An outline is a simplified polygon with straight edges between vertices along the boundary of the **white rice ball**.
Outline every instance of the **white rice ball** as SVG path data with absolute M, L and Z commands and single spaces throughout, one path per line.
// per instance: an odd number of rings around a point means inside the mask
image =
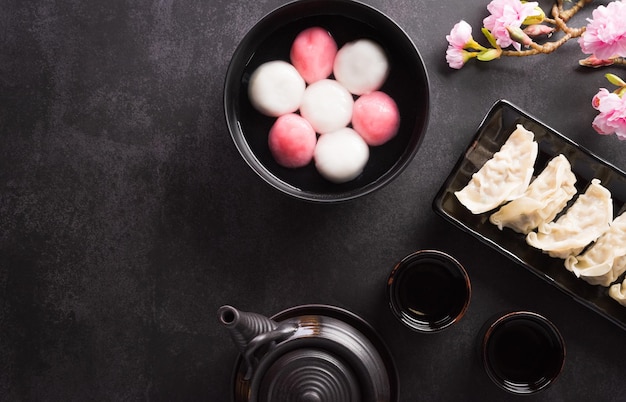
M 311 125 L 317 133 L 322 134 L 334 131 L 347 126 L 351 122 L 354 100 L 348 90 L 336 81 L 329 79 L 323 79 L 308 86 L 304 92 L 300 108 L 300 113 Z
M 304 80 L 292 64 L 284 61 L 277 60 L 264 63 L 257 68 L 251 75 L 248 90 L 248 95 L 253 107 L 263 114 L 268 116 L 277 117 L 289 113 L 295 112 L 300 106 L 306 85 Z
M 372 92 L 381 88 L 387 78 L 389 71 L 389 63 L 383 48 L 377 43 L 368 39 L 361 39 L 347 43 L 340 48 L 336 56 L 333 69 L 335 79 L 345 87 L 353 94 L 360 95 Z
M 369 158 L 369 147 L 363 139 L 357 132 L 350 128 L 346 127 L 339 130 L 322 135 L 319 138 L 314 153 L 315 166 L 320 174 L 326 179 L 335 183 L 343 183 L 354 179 L 361 174 Z

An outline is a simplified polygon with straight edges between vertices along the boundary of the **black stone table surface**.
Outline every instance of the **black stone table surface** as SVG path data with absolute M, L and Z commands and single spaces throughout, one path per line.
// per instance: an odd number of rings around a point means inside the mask
M 563 374 L 551 388 L 526 400 L 579 401 L 617 401 L 626 399 L 626 332 L 435 214 L 430 204 L 493 102 L 505 98 L 617 167 L 626 170 L 626 142 L 593 132 L 591 99 L 600 87 L 610 87 L 603 73 L 626 74 L 624 68 L 584 69 L 576 64 L 584 56 L 574 41 L 550 55 L 470 63 L 458 72 L 445 64 L 446 36 L 461 18 L 471 23 L 477 40 L 488 1 L 365 0 L 400 24 L 420 50 L 429 73 L 431 88 L 430 122 L 423 144 L 412 163 L 392 184 L 361 199 L 337 205 L 312 204 L 287 197 L 268 186 L 242 160 L 227 131 L 223 107 L 223 83 L 228 64 L 239 41 L 258 20 L 284 2 L 277 0 L 110 0 L 3 0 L 0 12 L 0 401 L 229 401 L 231 376 L 238 353 L 226 330 L 218 324 L 216 310 L 223 304 L 268 315 L 305 303 L 322 303 L 346 308 L 367 320 L 388 344 L 400 373 L 400 401 L 494 401 L 515 399 L 492 384 L 478 364 L 475 352 L 476 336 L 484 321 L 501 310 L 529 309 L 548 316 L 560 328 L 568 348 Z M 424 247 L 448 251 L 466 266 L 473 284 L 473 298 L 466 316 L 455 326 L 435 336 L 412 333 L 393 318 L 385 300 L 385 281 L 392 266 L 405 255 Z M 571 23 L 583 26 L 592 9 L 584 9 Z

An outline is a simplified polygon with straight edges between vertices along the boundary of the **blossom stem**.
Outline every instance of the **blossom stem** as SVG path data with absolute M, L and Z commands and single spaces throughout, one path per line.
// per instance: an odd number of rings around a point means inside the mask
M 622 65 L 626 66 L 626 57 L 617 57 L 612 59 L 613 63 L 613 65 Z
M 557 41 L 549 42 L 542 44 L 538 44 L 532 41 L 530 44 L 531 49 L 518 51 L 516 50 L 502 50 L 502 56 L 513 56 L 518 57 L 529 56 L 539 54 L 548 54 L 553 52 L 563 45 L 569 40 L 573 38 L 579 37 L 584 31 L 584 27 L 576 30 L 571 30 L 572 32 L 567 33 Z
M 576 28 L 571 28 L 566 25 L 567 19 L 563 18 L 557 9 L 557 6 L 555 5 L 552 10 L 554 17 L 554 23 L 558 29 L 566 33 L 571 35 L 571 38 L 575 38 L 581 36 L 584 31 L 586 27 Z
M 591 3 L 594 0 L 580 0 L 573 6 L 567 10 L 564 10 L 563 4 L 563 0 L 557 0 L 557 11 L 560 18 L 565 22 L 569 21 L 575 14 L 587 4 Z
M 557 25 L 555 19 L 549 18 L 550 17 L 545 17 L 544 20 L 544 22 L 552 25 Z

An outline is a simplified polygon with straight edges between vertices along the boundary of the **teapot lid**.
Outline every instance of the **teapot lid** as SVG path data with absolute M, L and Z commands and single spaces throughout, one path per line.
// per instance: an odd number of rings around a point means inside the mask
M 246 371 L 241 355 L 237 362 L 233 379 L 235 391 L 234 402 L 280 402 L 285 401 L 312 402 L 331 401 L 336 402 L 377 401 L 394 402 L 398 400 L 398 378 L 395 365 L 388 349 L 377 333 L 366 321 L 347 310 L 332 306 L 315 304 L 293 307 L 270 317 L 280 325 L 297 325 L 297 329 L 292 337 L 270 347 L 260 360 L 254 375 L 248 381 L 245 377 Z
M 268 369 L 260 382 L 257 394 L 258 402 L 281 401 L 295 401 L 310 402 L 333 401 L 339 402 L 358 401 L 362 400 L 360 396 L 360 389 L 358 377 L 351 367 L 337 356 L 322 349 L 304 348 L 290 351 L 279 356 Z

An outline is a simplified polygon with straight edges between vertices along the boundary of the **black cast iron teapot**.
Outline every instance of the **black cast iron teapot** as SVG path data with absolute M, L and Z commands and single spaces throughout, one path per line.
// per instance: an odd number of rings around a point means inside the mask
M 387 348 L 373 328 L 362 319 L 349 311 L 337 307 L 324 305 L 306 305 L 294 307 L 269 318 L 259 314 L 240 311 L 226 304 L 218 309 L 218 319 L 229 331 L 240 352 L 233 379 L 234 402 L 394 402 L 398 400 L 398 379 L 395 366 Z

